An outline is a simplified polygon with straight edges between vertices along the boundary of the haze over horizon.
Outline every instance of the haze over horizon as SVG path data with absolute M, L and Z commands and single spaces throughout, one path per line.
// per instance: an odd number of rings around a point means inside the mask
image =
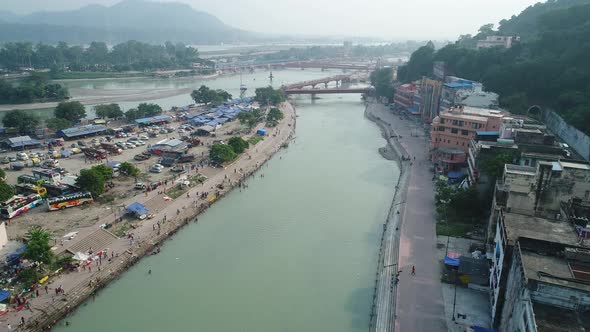
M 296 3 L 288 0 L 228 0 L 221 2 L 202 0 L 159 0 L 153 2 L 178 2 L 191 5 L 195 10 L 206 12 L 216 16 L 226 24 L 233 27 L 254 32 L 291 35 L 324 36 L 371 37 L 393 40 L 421 40 L 425 39 L 454 40 L 460 35 L 469 33 L 474 34 L 481 25 L 492 23 L 497 27 L 499 21 L 518 14 L 527 7 L 540 1 L 534 0 L 416 0 L 412 1 L 390 0 L 373 0 L 361 2 L 334 0 L 300 0 Z M 110 6 L 122 0 L 78 0 L 74 3 L 70 0 L 3 0 L 0 9 L 21 14 L 26 14 L 38 11 L 57 11 L 77 9 L 86 5 L 95 4 Z M 354 24 L 348 24 L 354 20 Z

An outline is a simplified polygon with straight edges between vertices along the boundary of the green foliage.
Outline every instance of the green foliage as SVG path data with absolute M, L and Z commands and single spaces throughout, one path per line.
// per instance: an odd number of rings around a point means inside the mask
M 47 264 L 50 263 L 53 256 L 53 252 L 51 250 L 50 239 L 51 241 L 51 234 L 47 231 L 38 226 L 34 226 L 28 231 L 26 235 L 27 241 L 27 246 L 23 253 L 23 257 L 33 261 Z
M 392 99 L 394 94 L 393 79 L 393 69 L 391 67 L 378 69 L 372 72 L 370 76 L 371 83 L 375 88 L 376 95 L 379 97 L 384 97 L 390 100 Z
M 218 105 L 232 98 L 231 94 L 226 91 L 219 89 L 213 90 L 208 87 L 204 85 L 201 85 L 198 90 L 193 90 L 191 94 L 191 98 L 198 104 L 204 104 L 206 105 L 210 103 L 214 105 Z
M 78 101 L 68 101 L 66 102 L 60 102 L 55 109 L 54 112 L 55 117 L 58 118 L 65 119 L 71 122 L 76 122 L 85 117 L 86 116 L 85 107 Z
M 14 187 L 13 187 L 2 180 L 1 182 L 0 180 L 0 202 L 4 202 L 13 197 L 16 193 Z M 0 177 L 4 178 L 6 174 L 2 174 Z
M 59 118 L 50 118 L 44 121 L 47 127 L 48 128 L 54 131 L 56 131 L 68 128 L 71 126 L 71 121 L 65 119 Z
M 485 159 L 480 162 L 480 168 L 482 172 L 496 179 L 502 177 L 504 169 L 505 164 L 512 164 L 517 156 L 517 153 L 503 152 L 490 157 Z
M 254 109 L 254 110 L 247 112 L 243 112 L 239 113 L 237 117 L 241 124 L 243 124 L 249 127 L 250 129 L 255 127 L 258 124 L 263 121 L 264 117 L 264 112 L 260 109 Z
M 211 147 L 210 154 L 210 159 L 215 163 L 220 164 L 234 160 L 237 156 L 232 147 L 228 145 L 224 144 L 215 144 Z
M 462 221 L 479 222 L 484 212 L 483 202 L 479 197 L 477 190 L 473 187 L 465 189 L 464 188 L 447 185 L 447 179 L 438 179 L 436 183 L 435 203 L 436 211 L 440 218 L 448 222 Z
M 31 266 L 31 267 L 21 270 L 18 275 L 20 282 L 25 286 L 22 288 L 27 289 L 32 285 L 38 282 L 41 278 L 39 273 L 36 268 Z
M 457 44 L 446 46 L 436 52 L 430 61 L 411 61 L 399 69 L 398 78 L 403 81 L 410 80 L 431 71 L 433 61 L 445 61 L 450 74 L 482 82 L 486 88 L 501 95 L 501 105 L 516 113 L 521 113 L 531 105 L 538 105 L 556 110 L 567 122 L 590 135 L 590 100 L 584 97 L 590 95 L 590 64 L 587 60 L 587 56 L 590 52 L 590 45 L 587 41 L 590 34 L 590 4 L 586 4 L 567 8 L 551 5 L 536 7 L 534 16 L 531 10 L 527 11 L 526 21 L 535 21 L 534 38 L 529 38 L 509 49 L 493 48 L 477 50 L 465 48 Z M 507 30 L 502 26 L 509 21 L 504 21 L 500 27 L 500 33 Z M 510 19 L 515 24 L 519 19 Z M 524 11 L 521 19 L 525 19 Z M 414 59 L 417 51 L 412 55 Z
M 159 105 L 152 103 L 140 103 L 137 109 L 131 109 L 125 113 L 125 118 L 128 120 L 132 120 L 159 115 L 162 113 L 162 109 Z
M 40 121 L 37 116 L 29 112 L 18 110 L 13 110 L 6 112 L 2 121 L 4 126 L 11 128 L 17 128 L 20 134 L 25 134 L 27 131 L 32 130 L 37 127 Z
M 110 179 L 112 178 L 112 168 L 109 167 L 105 164 L 101 164 L 99 165 L 98 165 L 91 167 L 91 170 L 95 171 L 96 173 L 100 175 L 105 182 Z
M 118 104 L 114 103 L 110 103 L 112 104 L 104 104 L 98 105 L 94 107 L 95 111 L 97 117 L 103 118 L 112 118 L 110 119 L 118 118 L 123 116 L 123 112 Z
M 6 177 L 6 174 L 4 170 L 0 168 L 0 181 L 4 181 Z M 1 198 L 0 201 L 2 201 Z
M 264 136 L 256 135 L 254 135 L 247 140 L 250 145 L 256 145 L 256 144 L 264 139 Z
M 281 120 L 285 117 L 283 113 L 280 109 L 276 108 L 271 108 L 267 115 L 266 120 L 266 126 L 268 127 L 272 127 L 276 126 L 279 122 Z
M 422 76 L 430 76 L 432 73 L 433 63 L 435 50 L 433 44 L 429 42 L 427 45 L 421 47 L 412 54 L 407 64 L 398 68 L 397 77 L 398 80 L 404 82 L 410 82 L 422 78 Z
M 137 176 L 140 174 L 141 170 L 134 165 L 128 162 L 124 162 L 120 164 L 119 168 L 120 172 L 128 176 L 136 177 Z
M 69 71 L 78 72 L 104 72 L 141 71 L 157 69 L 165 69 L 188 68 L 193 63 L 201 63 L 209 66 L 213 64 L 207 60 L 200 59 L 196 48 L 190 47 L 180 43 L 175 44 L 168 42 L 164 45 L 153 45 L 131 40 L 114 46 L 109 50 L 105 42 L 91 42 L 89 47 L 85 49 L 79 46 L 70 46 L 62 41 L 55 46 L 44 44 L 33 45 L 27 42 L 5 43 L 0 49 L 0 66 L 13 70 L 31 65 L 35 68 L 44 68 L 51 69 L 51 75 L 58 76 L 63 72 Z
M 68 95 L 67 89 L 56 83 L 49 83 L 45 77 L 33 75 L 17 84 L 12 84 L 4 80 L 0 79 L 0 104 L 21 103 L 41 102 L 50 101 L 57 101 L 64 100 Z
M 105 181 L 105 174 L 101 174 L 100 172 L 93 168 L 91 169 L 84 169 L 80 170 L 80 174 L 76 181 L 76 185 L 84 190 L 91 192 L 93 197 L 97 197 L 101 195 L 104 191 Z
M 242 153 L 248 148 L 249 144 L 248 142 L 244 140 L 240 137 L 232 137 L 228 140 L 228 144 L 236 154 L 240 154 Z
M 255 100 L 261 105 L 277 105 L 284 101 L 285 97 L 283 93 L 280 89 L 273 89 L 272 86 L 261 88 L 255 88 Z

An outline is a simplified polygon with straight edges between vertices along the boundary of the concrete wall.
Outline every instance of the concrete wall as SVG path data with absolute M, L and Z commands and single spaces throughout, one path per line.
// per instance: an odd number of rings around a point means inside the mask
M 549 110 L 543 110 L 541 114 L 542 120 L 546 123 L 547 127 L 564 141 L 586 160 L 590 160 L 590 137 L 586 135 L 572 126 L 568 125 L 561 117 L 554 112 Z
M 513 257 L 511 266 L 509 272 L 505 297 L 505 302 L 503 307 L 499 329 L 500 331 L 536 331 L 536 326 L 529 291 L 526 287 L 526 281 L 525 281 L 520 258 L 519 250 L 516 246 L 513 252 Z M 524 327 L 529 326 L 528 330 Z
M 0 248 L 5 246 L 8 242 L 7 232 L 6 230 L 6 226 L 5 222 L 1 222 L 0 225 Z

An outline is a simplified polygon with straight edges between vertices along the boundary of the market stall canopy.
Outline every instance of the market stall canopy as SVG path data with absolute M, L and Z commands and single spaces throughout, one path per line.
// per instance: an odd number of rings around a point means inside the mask
M 145 218 L 146 217 L 149 211 L 143 204 L 136 202 L 135 202 L 131 204 L 125 209 L 130 213 L 134 214 L 141 219 Z
M 0 301 L 4 301 L 6 299 L 10 296 L 10 293 L 4 290 L 1 290 L 0 288 Z
M 89 257 L 89 256 L 81 252 L 77 252 L 73 257 L 74 260 L 83 261 L 87 260 Z

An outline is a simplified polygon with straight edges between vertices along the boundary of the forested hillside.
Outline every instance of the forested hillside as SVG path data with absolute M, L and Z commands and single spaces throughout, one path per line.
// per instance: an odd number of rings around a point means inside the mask
M 432 73 L 432 65 L 434 61 L 446 61 L 450 74 L 483 82 L 486 88 L 501 95 L 500 104 L 514 113 L 523 113 L 531 105 L 537 104 L 554 109 L 568 122 L 586 133 L 590 135 L 590 64 L 588 60 L 590 52 L 590 1 L 564 1 L 564 3 L 586 2 L 586 4 L 563 8 L 553 2 L 533 7 L 538 15 L 533 16 L 526 11 L 519 17 L 503 22 L 513 27 L 526 27 L 525 22 L 530 22 L 536 18 L 534 37 L 508 49 L 496 48 L 478 50 L 467 47 L 461 41 L 435 51 L 432 45 L 427 45 L 414 52 L 408 64 L 399 69 L 398 76 L 399 81 L 410 81 Z M 502 25 L 499 30 L 503 31 Z

